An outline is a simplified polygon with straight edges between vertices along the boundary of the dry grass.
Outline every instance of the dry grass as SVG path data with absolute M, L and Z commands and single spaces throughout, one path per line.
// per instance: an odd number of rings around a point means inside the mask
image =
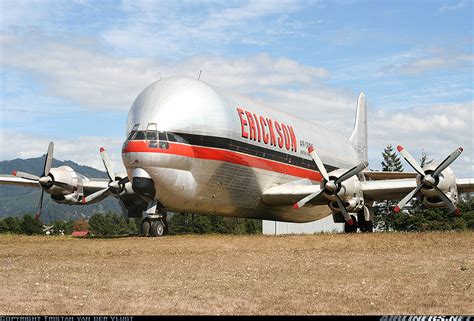
M 281 314 L 433 314 L 437 315 L 474 314 L 474 249 L 474 232 L 458 233 L 435 233 L 281 236 L 178 236 L 159 238 L 78 239 L 67 237 L 31 237 L 6 235 L 0 236 L 0 314 Z

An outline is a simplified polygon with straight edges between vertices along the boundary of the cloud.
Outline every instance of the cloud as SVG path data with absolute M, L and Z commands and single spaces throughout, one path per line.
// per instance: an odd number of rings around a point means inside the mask
M 275 58 L 267 54 L 261 54 L 235 59 L 209 55 L 194 56 L 177 62 L 146 58 L 118 58 L 100 50 L 89 48 L 82 43 L 62 43 L 41 34 L 27 35 L 12 33 L 1 33 L 0 42 L 4 54 L 1 60 L 3 66 L 31 73 L 36 79 L 40 80 L 45 94 L 64 98 L 88 108 L 126 111 L 140 91 L 152 82 L 158 79 L 160 72 L 163 76 L 186 75 L 196 77 L 200 69 L 204 71 L 203 76 L 204 80 L 223 88 L 231 88 L 244 94 L 256 92 L 256 88 L 271 88 L 285 86 L 302 86 L 329 77 L 328 71 L 323 68 L 306 66 L 287 58 Z M 28 43 L 28 47 L 23 46 Z
M 234 44 L 243 44 L 264 45 L 281 37 L 293 34 L 303 26 L 282 17 L 302 9 L 309 2 L 288 0 L 280 1 L 256 0 L 258 1 L 213 1 L 204 3 L 191 1 L 180 2 L 160 1 L 123 1 L 122 8 L 125 18 L 112 24 L 102 32 L 102 37 L 117 53 L 137 56 L 160 57 L 169 55 L 188 56 L 190 52 L 201 52 L 220 53 L 230 49 L 226 46 Z
M 466 66 L 471 66 L 474 61 L 474 55 L 465 54 L 461 54 L 445 54 L 441 56 L 428 56 L 412 60 L 402 64 L 394 69 L 395 70 L 408 75 L 414 75 L 436 70 L 461 67 Z
M 439 8 L 439 12 L 444 13 L 457 10 L 464 8 L 468 1 L 464 0 L 462 0 L 457 3 L 452 5 L 444 4 Z
M 389 110 L 380 109 L 370 113 L 369 122 L 369 145 L 371 168 L 378 168 L 381 160 L 381 153 L 388 144 L 395 146 L 399 144 L 407 148 L 416 159 L 420 158 L 422 150 L 428 153 L 430 158 L 439 163 L 459 146 L 464 147 L 464 153 L 451 165 L 458 177 L 474 177 L 474 133 L 474 102 L 470 101 L 465 103 L 449 104 L 442 104 L 409 109 Z M 411 171 L 409 165 L 405 163 L 405 171 Z

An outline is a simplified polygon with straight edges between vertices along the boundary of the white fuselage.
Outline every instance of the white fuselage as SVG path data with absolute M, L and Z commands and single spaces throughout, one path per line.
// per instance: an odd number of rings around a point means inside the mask
M 184 77 L 172 77 L 155 82 L 146 88 L 135 100 L 128 115 L 127 132 L 128 138 L 123 147 L 122 158 L 130 179 L 135 168 L 143 169 L 152 178 L 156 192 L 155 197 L 168 211 L 185 212 L 297 222 L 309 222 L 331 214 L 328 206 L 310 206 L 300 209 L 296 215 L 291 206 L 267 206 L 261 200 L 262 192 L 273 186 L 308 177 L 315 184 L 322 179 L 306 148 L 312 144 L 329 171 L 339 168 L 350 168 L 359 162 L 353 146 L 348 139 L 315 124 L 240 96 L 223 91 L 195 79 Z

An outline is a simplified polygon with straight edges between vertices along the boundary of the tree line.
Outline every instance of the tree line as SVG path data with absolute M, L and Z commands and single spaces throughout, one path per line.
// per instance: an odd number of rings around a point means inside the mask
M 0 233 L 7 233 L 33 235 L 45 234 L 47 229 L 51 235 L 71 235 L 73 231 L 82 231 L 86 230 L 90 232 L 90 236 L 103 237 L 110 237 L 134 235 L 138 235 L 139 231 L 140 219 L 131 219 L 127 222 L 125 218 L 120 214 L 115 213 L 111 211 L 105 212 L 95 212 L 87 219 L 83 218 L 73 221 L 68 221 L 58 220 L 49 225 L 43 225 L 40 221 L 36 220 L 32 214 L 26 214 L 21 217 L 8 217 L 0 220 Z M 262 234 L 262 225 L 260 220 L 237 218 L 231 218 L 216 216 L 211 216 L 185 213 L 181 214 L 176 213 L 170 216 L 168 220 L 170 235 L 184 234 Z

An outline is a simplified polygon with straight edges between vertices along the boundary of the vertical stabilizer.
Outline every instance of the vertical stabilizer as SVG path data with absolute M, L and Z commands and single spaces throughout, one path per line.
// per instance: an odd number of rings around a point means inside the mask
M 367 130 L 367 111 L 364 93 L 360 93 L 357 106 L 355 123 L 353 131 L 349 139 L 352 144 L 357 152 L 358 157 L 360 162 L 368 162 L 368 148 L 367 143 L 368 139 Z

